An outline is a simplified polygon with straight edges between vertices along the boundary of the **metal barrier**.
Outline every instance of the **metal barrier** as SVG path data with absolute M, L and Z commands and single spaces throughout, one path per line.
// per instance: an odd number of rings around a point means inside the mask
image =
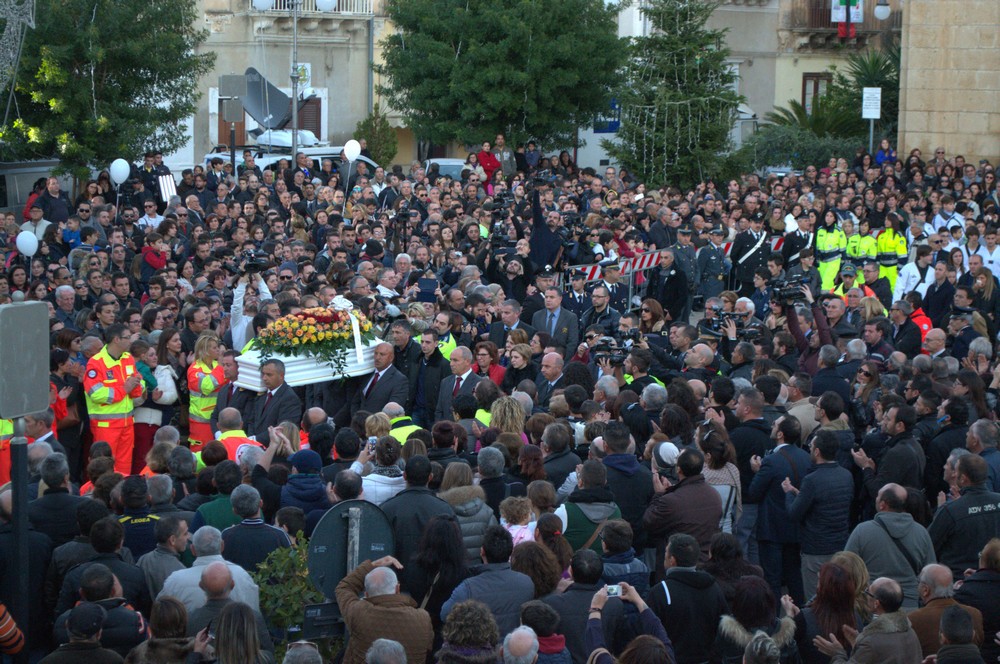
M 627 278 L 628 288 L 628 298 L 629 306 L 632 307 L 632 301 L 638 289 L 637 278 L 643 272 L 650 269 L 658 264 L 660 250 L 643 253 L 630 258 L 623 258 L 618 262 L 623 276 Z M 570 287 L 564 280 L 565 273 L 579 270 L 584 272 L 586 283 L 601 280 L 602 270 L 600 264 L 588 264 L 568 267 L 561 277 L 563 289 Z

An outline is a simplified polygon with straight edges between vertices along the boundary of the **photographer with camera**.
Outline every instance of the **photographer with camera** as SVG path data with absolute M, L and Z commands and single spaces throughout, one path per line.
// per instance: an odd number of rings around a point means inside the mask
M 799 288 L 809 308 L 799 308 L 788 312 L 787 319 L 788 330 L 794 339 L 799 353 L 798 364 L 800 370 L 815 376 L 819 368 L 818 361 L 820 348 L 825 345 L 833 345 L 833 339 L 824 308 L 815 301 L 808 286 L 802 284 Z
M 247 288 L 252 280 L 257 291 L 258 302 L 271 299 L 272 295 L 267 286 L 260 271 L 248 272 L 247 265 L 253 265 L 252 258 L 245 253 L 239 265 L 239 274 L 236 287 L 233 292 L 233 299 L 230 311 L 230 326 L 232 337 L 233 348 L 241 350 L 253 336 L 251 325 L 253 316 L 249 316 L 244 313 L 244 306 Z
M 726 361 L 732 363 L 732 351 L 738 341 L 744 341 L 763 348 L 771 347 L 771 334 L 761 320 L 755 317 L 756 307 L 750 298 L 742 297 L 737 300 L 734 312 L 719 312 L 720 324 L 723 335 L 720 345 L 720 352 Z

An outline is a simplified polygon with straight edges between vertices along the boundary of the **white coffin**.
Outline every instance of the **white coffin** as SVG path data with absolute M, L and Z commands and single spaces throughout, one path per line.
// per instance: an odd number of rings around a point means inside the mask
M 363 343 L 360 347 L 345 352 L 346 363 L 344 372 L 335 374 L 333 368 L 326 362 L 309 356 L 297 357 L 287 357 L 276 355 L 271 356 L 285 364 L 285 381 L 292 387 L 324 382 L 335 379 L 365 375 L 374 371 L 373 349 L 381 341 L 377 340 L 367 344 Z M 251 350 L 236 358 L 239 371 L 236 386 L 260 392 L 265 390 L 260 374 L 260 365 L 262 361 L 259 350 Z

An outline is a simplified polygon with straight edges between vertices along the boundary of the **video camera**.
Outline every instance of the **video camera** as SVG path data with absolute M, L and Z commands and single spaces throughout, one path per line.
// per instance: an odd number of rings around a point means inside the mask
M 602 337 L 592 349 L 595 363 L 599 363 L 606 360 L 613 366 L 622 366 L 628 355 L 628 350 L 618 347 L 615 341 L 612 337 Z
M 788 278 L 781 280 L 772 280 L 769 285 L 772 290 L 772 298 L 777 301 L 788 303 L 798 301 L 805 300 L 805 296 L 802 292 L 802 287 L 808 284 L 809 280 L 806 275 L 801 275 L 793 278 Z
M 241 254 L 238 272 L 240 275 L 245 274 L 253 274 L 261 272 L 269 268 L 271 264 L 266 253 L 258 250 L 246 250 Z

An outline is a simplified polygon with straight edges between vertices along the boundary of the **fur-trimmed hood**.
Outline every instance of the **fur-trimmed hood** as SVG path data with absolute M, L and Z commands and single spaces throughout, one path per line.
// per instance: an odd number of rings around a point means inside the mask
M 467 486 L 455 487 L 443 492 L 439 493 L 438 497 L 446 502 L 454 508 L 457 512 L 459 508 L 464 508 L 463 511 L 469 511 L 473 514 L 477 512 L 479 508 L 479 504 L 485 503 L 486 498 L 485 493 L 482 488 L 477 485 Z
M 863 629 L 862 634 L 868 635 L 883 634 L 891 634 L 907 632 L 911 628 L 911 624 L 904 611 L 895 611 L 897 612 L 888 613 L 875 616 L 871 622 Z
M 744 649 L 749 643 L 756 632 L 761 630 L 748 631 L 737 619 L 730 615 L 725 615 L 720 619 L 719 630 L 719 636 Z M 794 641 L 795 633 L 795 623 L 792 618 L 784 617 L 777 624 L 777 629 L 769 635 L 780 649 Z

